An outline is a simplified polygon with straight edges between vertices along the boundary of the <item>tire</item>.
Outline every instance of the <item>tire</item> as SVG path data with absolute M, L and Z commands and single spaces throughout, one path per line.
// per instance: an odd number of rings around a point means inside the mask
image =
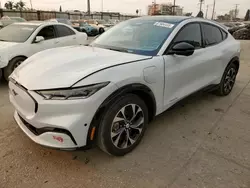
M 8 78 L 10 75 L 15 69 L 16 68 L 27 58 L 24 57 L 17 57 L 13 58 L 9 63 L 8 66 L 4 68 L 4 76 L 5 80 L 8 80 Z
M 118 156 L 123 156 L 128 153 L 132 151 L 140 142 L 143 136 L 147 126 L 148 122 L 148 110 L 146 105 L 143 100 L 136 95 L 131 94 L 127 94 L 117 99 L 113 100 L 110 104 L 106 109 L 107 109 L 103 114 L 99 124 L 97 143 L 100 149 L 107 153 L 111 155 Z M 124 109 L 125 116 L 122 115 L 122 109 Z M 132 112 L 134 106 L 134 111 L 135 117 Z
M 225 70 L 222 78 L 218 88 L 216 91 L 216 94 L 220 96 L 226 96 L 230 94 L 234 86 L 236 78 L 238 71 L 238 69 L 234 63 L 230 63 Z
M 99 29 L 99 34 L 100 34 L 104 33 L 104 29 L 102 28 Z

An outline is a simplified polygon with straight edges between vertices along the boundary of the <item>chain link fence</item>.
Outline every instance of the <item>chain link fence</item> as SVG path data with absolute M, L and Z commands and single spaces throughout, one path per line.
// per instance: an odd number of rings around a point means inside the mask
M 98 19 L 111 20 L 109 19 L 116 20 L 125 20 L 133 18 L 138 16 L 132 15 L 123 15 L 119 13 L 111 13 L 107 12 L 95 13 L 91 13 L 90 15 L 86 15 L 82 13 L 78 12 L 66 12 L 46 11 L 26 11 L 12 10 L 0 9 L 0 17 L 6 16 L 13 17 L 21 17 L 27 20 L 27 21 L 34 20 L 44 20 L 56 18 L 61 18 L 73 20 L 88 19 Z

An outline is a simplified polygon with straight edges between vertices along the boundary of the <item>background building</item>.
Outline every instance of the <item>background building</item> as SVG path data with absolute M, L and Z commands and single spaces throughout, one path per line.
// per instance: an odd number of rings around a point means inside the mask
M 173 11 L 175 11 L 175 15 L 181 16 L 182 14 L 183 16 L 183 8 L 179 6 L 175 6 L 175 8 L 174 8 L 172 3 L 167 3 L 165 4 L 154 4 L 148 5 L 148 15 L 173 15 Z

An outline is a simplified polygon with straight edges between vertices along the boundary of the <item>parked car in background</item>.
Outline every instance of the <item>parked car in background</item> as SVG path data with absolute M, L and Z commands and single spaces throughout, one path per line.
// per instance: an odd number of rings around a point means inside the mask
M 66 46 L 81 44 L 86 44 L 87 36 L 85 33 L 81 33 L 75 30 L 66 24 L 46 22 L 25 22 L 23 23 L 15 23 L 5 27 L 0 30 L 0 70 L 4 69 L 3 70 L 4 76 L 7 81 L 8 77 L 16 67 L 17 67 L 26 59 L 36 53 L 47 49 L 59 47 Z
M 99 34 L 99 33 L 98 29 L 92 26 L 85 21 L 83 20 L 78 20 L 74 21 L 71 21 L 73 25 L 77 26 L 81 32 L 85 32 L 88 36 L 95 36 Z
M 95 20 L 85 20 L 85 22 L 86 22 L 90 25 L 94 27 L 98 30 L 99 34 L 103 34 L 101 33 L 105 32 L 105 26 L 101 24 L 100 24 Z
M 53 22 L 60 23 L 62 23 L 68 25 L 72 27 L 78 31 L 81 32 L 80 29 L 80 27 L 76 25 L 72 24 L 72 22 L 68 19 L 58 18 L 54 18 L 56 19 L 50 19 L 45 21 Z
M 20 17 L 13 17 L 3 16 L 0 20 L 0 29 L 9 25 L 13 23 L 20 22 L 26 22 L 26 20 Z
M 140 142 L 146 130 L 148 124 L 155 116 L 160 114 L 187 96 L 201 89 L 209 89 L 222 96 L 228 95 L 233 89 L 240 64 L 239 60 L 240 52 L 240 43 L 233 38 L 224 27 L 211 21 L 199 18 L 171 16 L 154 16 L 152 17 L 141 17 L 122 22 L 101 35 L 88 46 L 79 46 L 47 50 L 31 57 L 22 65 L 16 69 L 10 77 L 9 87 L 10 93 L 10 100 L 15 108 L 15 119 L 19 126 L 30 139 L 39 144 L 50 147 L 69 150 L 88 146 L 95 143 L 105 152 L 118 156 L 122 156 L 133 150 Z

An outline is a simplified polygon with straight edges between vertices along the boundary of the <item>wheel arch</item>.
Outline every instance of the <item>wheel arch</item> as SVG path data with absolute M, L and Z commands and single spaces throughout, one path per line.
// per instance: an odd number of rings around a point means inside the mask
M 232 58 L 229 63 L 228 62 L 226 69 L 231 63 L 232 65 L 232 63 L 236 65 L 237 69 L 237 73 L 238 72 L 240 65 L 240 61 L 239 57 L 236 56 Z
M 27 59 L 28 57 L 24 55 L 16 55 L 10 59 L 9 62 L 16 58 L 23 58 Z
M 153 93 L 150 88 L 145 85 L 141 84 L 130 84 L 120 88 L 114 92 L 108 97 L 105 100 L 100 106 L 96 112 L 93 119 L 92 120 L 89 128 L 88 133 L 87 145 L 91 145 L 96 138 L 98 131 L 99 124 L 98 123 L 103 113 L 107 108 L 112 101 L 116 100 L 119 96 L 127 94 L 134 94 L 141 98 L 145 103 L 148 109 L 149 115 L 149 121 L 152 121 L 155 116 L 156 112 L 156 101 L 154 96 Z M 95 133 L 93 138 L 91 140 L 91 135 L 94 127 L 95 131 Z

